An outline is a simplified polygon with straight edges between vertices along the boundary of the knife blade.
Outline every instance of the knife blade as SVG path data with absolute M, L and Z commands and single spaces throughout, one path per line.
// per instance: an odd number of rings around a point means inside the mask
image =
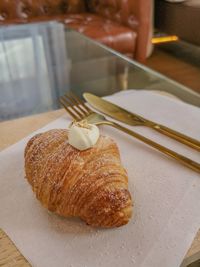
M 149 127 L 154 130 L 177 141 L 190 147 L 198 151 L 200 151 L 200 141 L 169 128 L 165 126 L 149 120 L 144 118 L 141 116 L 134 113 L 128 111 L 108 101 L 101 98 L 90 93 L 84 93 L 83 96 L 85 99 L 90 105 L 104 114 L 109 116 L 117 120 L 132 126 L 138 126 L 140 125 Z
M 130 112 L 108 101 L 101 98 L 90 93 L 84 93 L 83 96 L 88 103 L 96 109 L 105 114 L 106 115 L 108 115 L 113 118 L 120 121 L 133 126 L 140 125 L 144 125 L 147 121 L 149 121 L 140 116 Z

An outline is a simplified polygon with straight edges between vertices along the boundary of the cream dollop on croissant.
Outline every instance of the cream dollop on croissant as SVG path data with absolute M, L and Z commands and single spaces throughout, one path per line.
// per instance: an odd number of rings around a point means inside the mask
M 34 136 L 28 143 L 25 150 L 25 169 L 26 177 L 36 195 L 37 199 L 49 210 L 65 217 L 71 216 L 75 216 L 79 217 L 91 226 L 106 227 L 116 227 L 126 224 L 129 220 L 132 214 L 132 203 L 131 196 L 128 190 L 128 181 L 127 174 L 120 161 L 120 157 L 118 148 L 115 142 L 110 138 L 106 136 L 101 136 L 95 146 L 87 150 L 80 151 L 73 147 L 68 142 L 68 130 L 55 129 Z
M 70 126 L 68 136 L 68 143 L 79 150 L 85 150 L 90 148 L 95 145 L 98 140 L 100 134 L 97 126 L 93 124 L 88 124 L 87 121 L 83 122 L 75 122 Z

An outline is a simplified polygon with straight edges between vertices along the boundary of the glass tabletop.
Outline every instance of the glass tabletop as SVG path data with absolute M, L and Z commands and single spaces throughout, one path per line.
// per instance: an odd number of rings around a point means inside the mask
M 5 27 L 1 27 L 0 32 L 0 120 L 6 120 L 44 112 L 60 108 L 59 97 L 70 90 L 81 96 L 83 92 L 91 92 L 100 96 L 109 95 L 121 90 L 136 89 L 154 90 L 169 93 L 193 105 L 200 106 L 200 95 L 188 88 L 128 58 L 105 46 L 96 42 L 73 30 L 65 28 L 62 24 L 55 22 Z

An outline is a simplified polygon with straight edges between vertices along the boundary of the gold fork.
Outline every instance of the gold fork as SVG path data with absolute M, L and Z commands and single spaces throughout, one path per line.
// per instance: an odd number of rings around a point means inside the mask
M 71 116 L 75 121 L 87 120 L 88 123 L 99 125 L 108 125 L 118 129 L 134 137 L 165 154 L 175 159 L 181 163 L 182 164 L 199 173 L 200 173 L 200 164 L 178 153 L 174 152 L 174 151 L 163 146 L 141 135 L 129 129 L 124 127 L 119 124 L 112 121 L 106 119 L 106 117 L 100 114 L 95 112 L 88 107 L 83 101 L 73 94 L 71 93 L 67 95 L 65 95 L 60 98 L 60 102 L 66 110 Z

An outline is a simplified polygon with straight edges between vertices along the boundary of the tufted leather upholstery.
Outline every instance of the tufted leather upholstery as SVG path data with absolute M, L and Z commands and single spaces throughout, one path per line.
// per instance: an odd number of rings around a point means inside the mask
M 130 28 L 137 33 L 137 42 L 135 54 L 135 58 L 140 61 L 145 61 L 146 55 L 147 47 L 151 40 L 151 35 L 150 37 L 152 25 L 152 16 L 153 0 L 87 0 L 88 7 L 90 12 L 95 13 L 104 17 L 108 19 L 114 20 L 120 24 Z
M 22 19 L 26 20 L 30 20 L 33 18 L 43 16 L 51 17 L 53 15 L 58 15 L 70 13 L 79 13 L 85 11 L 84 2 L 80 0 L 0 0 L 0 21 L 2 22 L 6 22 L 10 20 L 18 20 Z
M 125 27 L 120 24 L 104 18 L 100 16 L 95 15 L 88 13 L 78 15 L 74 14 L 68 14 L 64 22 L 71 27 L 88 36 L 118 51 L 127 55 L 134 55 L 137 34 L 129 28 Z
M 100 15 L 108 19 L 113 20 L 128 27 L 134 29 L 132 30 L 136 30 L 138 26 L 138 20 L 133 12 L 132 3 L 137 1 L 111 0 L 88 0 L 88 6 L 90 11 Z
M 145 61 L 150 27 L 150 18 L 151 14 L 152 0 L 0 0 L 0 25 L 2 24 L 25 23 L 39 21 L 58 20 L 86 35 L 103 43 L 120 52 L 135 58 L 140 61 Z

